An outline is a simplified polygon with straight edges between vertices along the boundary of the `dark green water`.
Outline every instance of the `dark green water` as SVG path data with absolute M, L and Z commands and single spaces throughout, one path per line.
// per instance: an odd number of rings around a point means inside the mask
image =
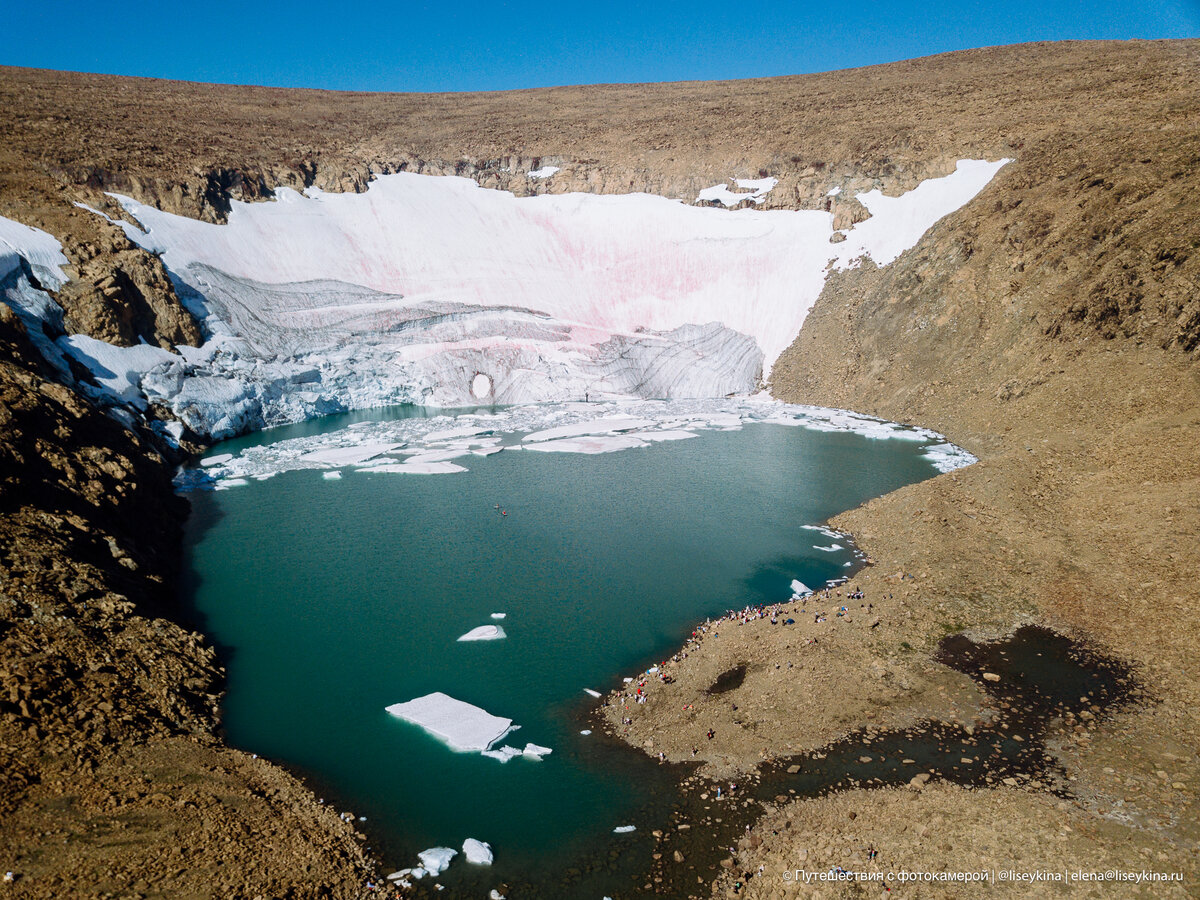
M 893 489 L 935 475 L 917 443 L 750 424 L 742 431 L 704 433 L 693 439 L 597 456 L 510 451 L 472 459 L 469 473 L 428 476 L 347 472 L 341 481 L 324 480 L 318 471 L 294 471 L 229 491 L 191 494 L 189 594 L 211 635 L 226 648 L 229 676 L 224 725 L 231 743 L 293 767 L 341 808 L 366 817 L 373 844 L 389 867 L 415 866 L 417 851 L 439 845 L 459 848 L 467 836 L 492 843 L 497 865 L 484 873 L 457 859 L 439 881 L 464 888 L 463 879 L 553 881 L 554 873 L 593 859 L 615 879 L 648 862 L 647 836 L 673 801 L 674 774 L 639 754 L 581 734 L 582 716 L 598 702 L 582 693 L 585 687 L 603 691 L 676 649 L 698 621 L 736 607 L 785 600 L 793 577 L 815 587 L 844 573 L 852 554 L 811 549 L 829 539 L 802 528 Z M 522 725 L 509 743 L 542 743 L 555 751 L 541 763 L 519 758 L 506 763 L 452 751 L 418 728 L 386 715 L 384 706 L 438 690 Z M 490 620 L 491 612 L 506 612 L 507 640 L 459 644 L 457 636 Z M 224 445 L 216 451 L 344 426 L 353 418 L 339 417 Z M 614 826 L 636 824 L 636 835 L 613 835 Z

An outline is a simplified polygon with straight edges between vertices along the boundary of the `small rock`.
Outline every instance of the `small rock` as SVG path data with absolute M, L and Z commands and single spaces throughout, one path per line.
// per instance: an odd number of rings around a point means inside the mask
M 999 682 L 1001 677 L 997 674 L 988 672 L 984 672 L 982 676 L 984 680 L 991 682 Z

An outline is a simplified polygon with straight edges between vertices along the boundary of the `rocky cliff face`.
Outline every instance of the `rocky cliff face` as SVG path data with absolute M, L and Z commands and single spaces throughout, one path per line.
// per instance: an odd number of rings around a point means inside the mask
M 853 193 L 877 186 L 894 195 L 968 157 L 1016 159 L 972 205 L 943 221 L 891 267 L 836 274 L 775 371 L 772 390 L 783 399 L 839 405 L 936 427 L 983 458 L 975 467 L 883 498 L 842 518 L 880 564 L 865 583 L 929 614 L 886 617 L 880 634 L 924 648 L 946 627 L 1006 628 L 1029 616 L 1080 632 L 1139 665 L 1159 702 L 1100 734 L 1066 740 L 1061 752 L 1083 784 L 1085 829 L 1126 799 L 1183 854 L 1195 853 L 1194 795 L 1161 786 L 1153 746 L 1194 762 L 1200 741 L 1191 668 L 1200 501 L 1200 406 L 1195 364 L 1200 348 L 1199 44 L 1134 42 L 997 48 L 827 75 L 733 83 L 567 88 L 507 95 L 381 96 L 195 85 L 8 69 L 0 80 L 0 212 L 62 239 L 73 279 L 59 294 L 69 328 L 115 343 L 196 343 L 200 335 L 158 262 L 75 201 L 121 216 L 102 191 L 117 190 L 167 210 L 220 222 L 231 199 L 262 199 L 281 186 L 363 191 L 372 174 L 404 170 L 460 174 L 515 193 L 643 190 L 693 201 L 701 189 L 736 178 L 778 177 L 767 205 L 830 209 L 845 224 L 863 215 Z M 221 677 L 212 652 L 174 602 L 180 509 L 168 490 L 168 464 L 143 436 L 126 430 L 47 377 L 11 315 L 0 315 L 0 535 L 0 747 L 5 775 L 3 838 L 36 895 L 62 895 L 82 876 L 99 889 L 211 894 L 352 895 L 367 867 L 353 835 L 282 772 L 219 746 L 213 705 Z M 70 837 L 70 850 L 48 855 L 41 848 Z M 527 174 L 548 165 L 560 170 L 545 179 Z M 988 798 L 956 797 L 962 809 Z

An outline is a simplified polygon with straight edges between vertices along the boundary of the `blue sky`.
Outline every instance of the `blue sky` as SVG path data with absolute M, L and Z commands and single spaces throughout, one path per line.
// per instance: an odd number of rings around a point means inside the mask
M 247 3 L 128 2 L 113 4 L 29 0 L 11 4 L 5 18 L 7 39 L 0 58 L 2 64 L 206 81 L 357 90 L 418 91 L 496 90 L 566 84 L 724 79 L 815 72 L 904 59 L 955 49 L 1039 40 L 1117 38 L 1200 37 L 1200 0 L 1150 0 L 1118 3 L 1107 0 L 1001 0 L 936 4 L 895 0 L 874 3 L 802 2 L 616 2 L 591 4 L 447 0 L 437 3 L 279 2 Z

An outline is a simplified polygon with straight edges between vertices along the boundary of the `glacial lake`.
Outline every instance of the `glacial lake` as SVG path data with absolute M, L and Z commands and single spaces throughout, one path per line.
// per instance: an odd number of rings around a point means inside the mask
M 336 809 L 353 811 L 388 870 L 418 865 L 417 852 L 437 845 L 460 849 L 466 837 L 490 842 L 496 855 L 491 869 L 467 864 L 461 853 L 435 881 L 476 897 L 502 882 L 549 896 L 629 896 L 631 874 L 649 867 L 650 831 L 664 825 L 679 772 L 597 733 L 581 735 L 596 701 L 584 688 L 604 692 L 676 651 L 698 622 L 733 608 L 788 600 L 792 578 L 815 588 L 854 570 L 857 557 L 849 545 L 831 552 L 829 536 L 806 527 L 882 494 L 938 473 L 924 453 L 934 441 L 878 439 L 855 433 L 751 423 L 737 430 L 701 430 L 695 437 L 597 455 L 513 450 L 471 457 L 469 471 L 452 474 L 403 474 L 346 469 L 337 481 L 316 470 L 290 470 L 227 490 L 190 492 L 185 592 L 229 666 L 223 725 L 231 744 L 282 763 L 300 774 Z M 387 714 L 385 706 L 440 691 L 520 725 L 506 743 L 550 746 L 554 752 L 540 761 L 519 757 L 506 762 L 454 750 L 416 726 Z M 212 455 L 278 447 L 285 441 L 431 413 L 416 407 L 332 417 L 225 442 Z M 504 627 L 504 640 L 459 643 L 458 636 L 487 623 Z M 555 880 L 571 868 L 593 872 L 567 889 Z

